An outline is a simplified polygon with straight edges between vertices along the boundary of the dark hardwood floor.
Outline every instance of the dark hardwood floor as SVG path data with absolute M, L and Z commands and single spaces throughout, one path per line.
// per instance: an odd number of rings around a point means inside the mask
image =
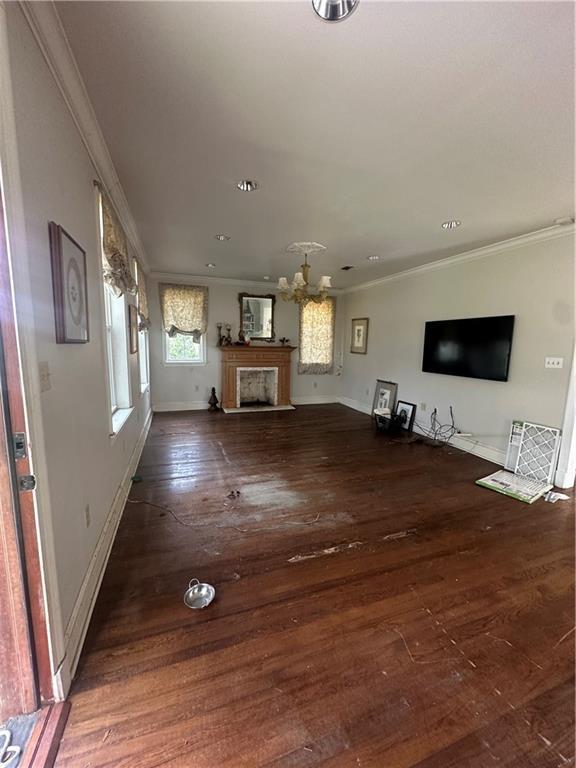
M 574 765 L 574 632 L 574 507 L 573 501 L 527 505 L 475 486 L 474 480 L 494 469 L 490 463 L 455 449 L 397 442 L 372 432 L 370 418 L 339 405 L 302 407 L 293 412 L 229 415 L 201 413 L 156 414 L 138 470 L 144 481 L 133 486 L 131 498 L 170 506 L 186 526 L 164 510 L 141 503 L 127 505 L 95 611 L 71 697 L 72 707 L 56 766 L 60 768 L 302 768 L 315 765 L 333 768 L 561 768 Z M 214 584 L 216 601 L 204 611 L 190 611 L 181 600 L 192 576 Z

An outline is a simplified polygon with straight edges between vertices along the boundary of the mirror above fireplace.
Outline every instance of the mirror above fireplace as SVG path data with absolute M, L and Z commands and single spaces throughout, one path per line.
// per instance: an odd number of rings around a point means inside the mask
M 255 295 L 247 293 L 239 293 L 240 315 L 240 326 L 246 338 L 250 338 L 256 340 L 273 341 L 275 337 L 274 318 L 275 294 L 261 295 Z

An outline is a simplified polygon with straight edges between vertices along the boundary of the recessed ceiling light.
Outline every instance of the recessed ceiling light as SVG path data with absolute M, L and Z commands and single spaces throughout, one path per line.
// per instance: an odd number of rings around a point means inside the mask
M 259 184 L 255 180 L 245 179 L 237 182 L 237 187 L 240 191 L 249 192 L 257 190 L 259 188 Z
M 205 266 L 208 268 L 212 269 L 216 267 L 217 266 L 213 263 L 207 263 Z
M 228 241 L 232 238 L 230 236 L 223 234 L 218 234 L 213 237 L 219 241 Z
M 333 22 L 340 21 L 349 16 L 358 5 L 359 0 L 312 0 L 312 4 L 315 11 L 319 17 L 326 21 Z
M 270 276 L 266 275 L 267 276 L 263 276 L 263 279 L 267 281 L 271 279 Z
M 370 255 L 365 258 L 370 261 L 378 261 L 380 258 L 380 256 L 378 255 Z
M 454 229 L 460 226 L 461 225 L 461 221 L 457 220 L 449 220 L 442 223 L 442 228 L 449 230 Z

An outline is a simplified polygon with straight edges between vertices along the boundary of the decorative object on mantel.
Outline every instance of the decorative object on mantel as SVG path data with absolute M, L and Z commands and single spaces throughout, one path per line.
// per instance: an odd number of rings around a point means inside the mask
M 216 325 L 218 332 L 218 345 L 220 348 L 223 344 L 223 341 L 224 337 L 222 333 L 222 330 L 223 324 L 220 322 L 216 324 Z
M 279 340 L 282 346 L 289 344 L 289 339 L 285 337 L 281 337 Z
M 86 253 L 60 225 L 50 221 L 49 228 L 55 318 L 56 336 L 56 343 L 87 343 L 89 339 L 87 296 Z
M 224 344 L 228 346 L 232 345 L 231 328 L 231 324 L 227 323 L 225 327 L 227 334 L 224 340 Z
M 304 256 L 304 262 L 301 266 L 301 271 L 295 273 L 292 284 L 290 286 L 286 277 L 280 277 L 278 284 L 278 288 L 284 300 L 291 300 L 298 304 L 302 304 L 311 301 L 318 303 L 324 301 L 327 296 L 327 292 L 331 287 L 331 276 L 322 276 L 317 284 L 318 293 L 314 294 L 309 292 L 309 278 L 310 266 L 307 260 L 309 254 L 321 251 L 326 250 L 326 246 L 313 242 L 296 242 L 287 247 L 287 251 L 291 253 L 297 253 Z
M 367 348 L 368 328 L 369 318 L 357 318 L 352 320 L 352 328 L 350 352 L 357 354 L 367 354 Z
M 220 410 L 218 403 L 219 403 L 218 399 L 216 395 L 216 391 L 215 387 L 211 387 L 211 395 L 208 402 L 209 404 L 209 412 L 215 412 Z

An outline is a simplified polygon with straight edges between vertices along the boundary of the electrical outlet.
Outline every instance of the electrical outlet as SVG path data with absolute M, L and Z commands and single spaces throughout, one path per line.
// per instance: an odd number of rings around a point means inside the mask
M 425 402 L 421 402 L 420 405 L 420 410 L 423 412 L 425 412 L 427 408 L 427 404 Z
M 47 361 L 39 362 L 40 388 L 40 391 L 43 392 L 50 390 L 51 386 L 49 364 Z
M 559 369 L 563 368 L 563 364 L 564 360 L 562 357 L 545 357 L 545 368 L 550 368 Z
M 313 383 L 313 387 L 316 389 L 318 386 L 317 382 L 315 380 Z
M 88 503 L 85 507 L 85 518 L 86 528 L 90 527 L 91 521 L 90 506 Z

